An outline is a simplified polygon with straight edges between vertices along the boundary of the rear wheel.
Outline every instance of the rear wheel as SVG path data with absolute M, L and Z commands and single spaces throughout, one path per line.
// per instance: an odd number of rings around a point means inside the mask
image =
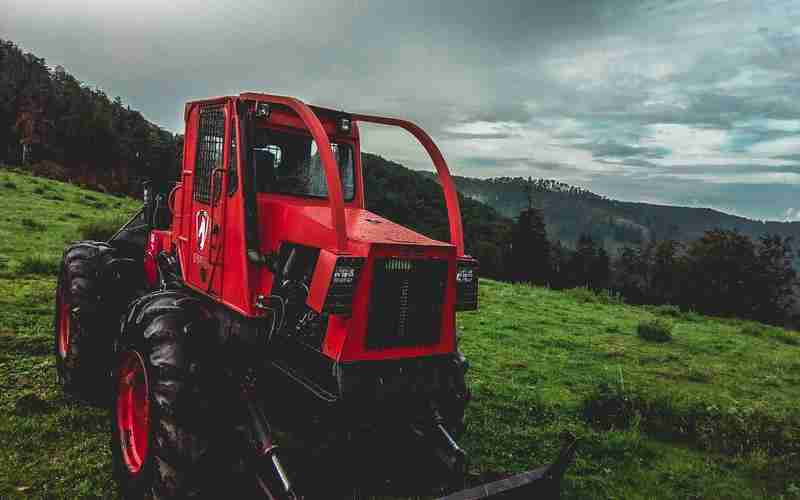
M 111 346 L 118 327 L 118 310 L 109 285 L 115 250 L 107 243 L 86 241 L 74 244 L 65 252 L 60 271 L 56 295 L 54 330 L 54 349 L 58 380 L 66 392 L 91 399 L 101 398 L 107 393 L 108 385 L 109 362 L 112 356 Z
M 198 302 L 184 293 L 171 291 L 159 293 L 143 298 L 133 307 L 121 346 L 115 386 L 116 392 L 112 422 L 112 447 L 115 478 L 124 498 L 150 498 L 167 499 L 208 496 L 214 483 L 219 480 L 216 467 L 212 460 L 211 436 L 215 420 L 198 370 L 199 358 L 194 345 L 190 345 L 190 337 L 200 329 L 206 320 Z

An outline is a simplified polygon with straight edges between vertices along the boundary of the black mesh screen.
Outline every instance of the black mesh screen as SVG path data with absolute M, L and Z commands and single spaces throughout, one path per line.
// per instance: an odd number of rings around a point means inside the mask
M 238 166 L 237 131 L 235 118 L 231 118 L 231 142 L 229 154 L 229 162 L 228 194 L 229 196 L 234 194 L 238 185 Z
M 222 167 L 224 138 L 224 112 L 221 106 L 204 107 L 201 111 L 198 138 L 198 148 L 194 179 L 194 200 L 207 204 L 211 204 L 211 195 L 212 173 L 216 167 Z M 219 180 L 215 185 L 214 201 L 218 200 L 219 190 Z
M 443 305 L 447 275 L 447 262 L 436 260 L 423 260 L 388 258 L 378 258 L 375 262 L 370 302 L 367 341 L 367 349 L 421 345 L 430 345 L 438 342 L 440 335 Z

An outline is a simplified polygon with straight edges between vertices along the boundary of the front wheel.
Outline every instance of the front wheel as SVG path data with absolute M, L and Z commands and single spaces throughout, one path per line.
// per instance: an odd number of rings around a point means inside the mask
M 211 460 L 211 437 L 214 421 L 208 401 L 208 395 L 202 388 L 197 372 L 198 356 L 190 352 L 189 339 L 204 320 L 196 301 L 185 294 L 177 292 L 163 292 L 143 299 L 139 304 L 134 324 L 127 325 L 121 346 L 115 381 L 116 394 L 112 424 L 112 447 L 115 478 L 124 499 L 154 498 L 167 499 L 207 497 L 217 472 Z

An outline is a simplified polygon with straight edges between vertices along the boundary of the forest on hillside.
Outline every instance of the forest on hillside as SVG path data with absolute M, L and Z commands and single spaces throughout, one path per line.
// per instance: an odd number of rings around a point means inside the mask
M 23 51 L 12 42 L 0 39 L 0 161 L 13 164 L 30 164 L 43 175 L 87 185 L 107 191 L 132 194 L 138 191 L 140 178 L 174 177 L 177 172 L 177 154 L 181 147 L 181 138 L 149 122 L 138 112 L 123 104 L 121 97 L 110 98 L 101 90 L 82 83 L 60 66 L 49 67 L 44 59 Z

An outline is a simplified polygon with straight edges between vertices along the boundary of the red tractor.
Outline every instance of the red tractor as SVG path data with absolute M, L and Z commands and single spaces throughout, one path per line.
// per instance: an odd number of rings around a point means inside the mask
M 555 496 L 573 446 L 567 446 L 555 465 L 453 494 L 464 485 L 466 456 L 456 441 L 465 428 L 464 411 L 470 395 L 465 382 L 466 362 L 457 345 L 455 312 L 477 308 L 477 262 L 465 254 L 458 197 L 442 155 L 425 131 L 406 121 L 308 106 L 298 99 L 255 93 L 190 102 L 185 109 L 185 139 L 181 172 L 171 192 L 146 186 L 144 207 L 107 242 L 79 241 L 65 251 L 57 290 L 55 349 L 59 378 L 66 391 L 86 398 L 111 398 L 114 475 L 124 498 L 239 498 L 250 496 L 273 499 L 358 498 L 371 494 L 409 495 L 443 493 L 459 499 L 545 494 Z M 358 121 L 401 127 L 416 137 L 432 157 L 444 193 L 449 220 L 450 242 L 435 241 L 366 210 Z M 276 435 L 287 445 L 278 449 Z

